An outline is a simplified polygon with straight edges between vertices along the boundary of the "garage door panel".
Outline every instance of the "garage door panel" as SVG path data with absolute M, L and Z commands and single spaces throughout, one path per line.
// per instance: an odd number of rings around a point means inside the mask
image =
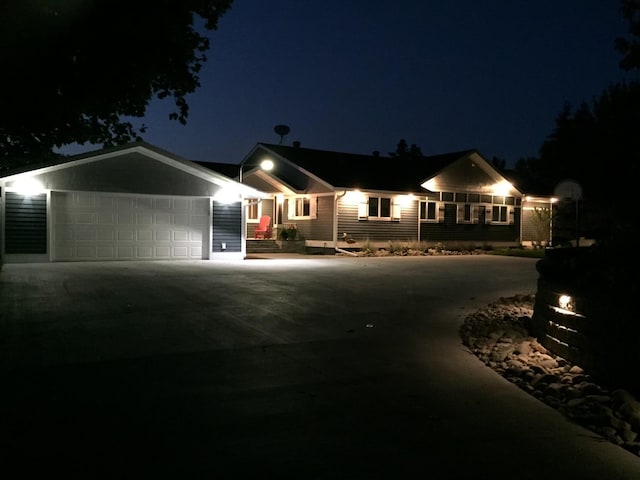
M 131 230 L 119 229 L 117 233 L 117 240 L 121 242 L 133 242 L 135 239 L 135 231 Z
M 187 231 L 173 231 L 173 241 L 176 242 L 185 242 L 189 241 L 189 232 Z
M 135 259 L 134 255 L 135 249 L 132 245 L 127 246 L 119 245 L 117 248 L 117 259 Z
M 108 194 L 95 194 L 83 192 L 52 192 L 52 244 L 53 260 L 72 260 L 143 259 L 201 259 L 206 253 L 210 227 L 209 198 L 160 197 Z
M 110 225 L 115 223 L 114 214 L 111 212 L 99 212 L 97 215 L 97 224 L 102 225 Z
M 153 241 L 153 231 L 150 229 L 145 229 L 143 230 L 137 230 L 136 235 L 136 240 L 139 242 L 149 242 Z
M 116 238 L 114 229 L 101 229 L 97 230 L 97 241 L 102 242 L 110 242 L 110 243 L 114 242 L 115 238 Z
M 97 258 L 102 259 L 109 259 L 114 257 L 115 255 L 115 248 L 112 246 L 98 246 L 96 249 L 96 254 Z
M 80 224 L 89 224 L 91 225 L 96 223 L 96 214 L 91 212 L 80 212 L 75 215 L 75 222 L 73 223 Z
M 116 223 L 119 225 L 133 225 L 134 223 L 134 217 L 133 213 L 129 212 L 122 212 L 118 211 L 115 215 L 116 219 Z
M 153 215 L 148 213 L 137 213 L 136 216 L 136 224 L 139 225 L 152 225 L 153 223 Z
M 75 240 L 78 242 L 95 242 L 97 239 L 97 232 L 93 229 L 80 229 L 76 231 Z
M 79 259 L 92 259 L 96 257 L 96 247 L 88 245 L 86 246 L 82 246 L 80 245 L 76 247 L 76 254 Z
M 174 247 L 173 248 L 173 256 L 176 257 L 188 258 L 189 256 L 190 251 L 189 247 L 182 247 L 176 246 Z
M 155 240 L 158 242 L 167 242 L 171 241 L 171 231 L 169 230 L 156 230 L 155 233 Z

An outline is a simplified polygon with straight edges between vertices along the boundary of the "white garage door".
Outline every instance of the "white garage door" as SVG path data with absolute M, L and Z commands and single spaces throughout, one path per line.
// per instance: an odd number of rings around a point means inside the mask
M 52 192 L 51 196 L 53 261 L 176 259 L 197 259 L 208 258 L 210 202 L 207 198 L 128 195 L 78 192 Z

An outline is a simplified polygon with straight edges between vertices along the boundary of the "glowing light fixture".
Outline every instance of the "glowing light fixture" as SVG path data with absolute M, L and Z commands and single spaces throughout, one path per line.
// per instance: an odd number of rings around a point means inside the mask
M 270 159 L 264 159 L 260 164 L 260 166 L 263 170 L 268 171 L 272 170 L 274 167 L 274 162 Z
M 502 181 L 497 183 L 492 187 L 492 189 L 494 194 L 499 195 L 505 195 L 509 194 L 513 187 L 508 181 Z
M 26 196 L 30 196 L 46 192 L 42 183 L 36 179 L 32 177 L 24 177 L 15 181 L 12 186 L 15 191 L 20 194 Z
M 347 191 L 344 197 L 343 198 L 343 202 L 345 203 L 352 204 L 356 204 L 363 203 L 366 199 L 363 193 L 358 190 L 350 190 L 352 191 Z
M 262 170 L 269 171 L 273 169 L 275 165 L 273 161 L 268 158 L 264 158 L 258 165 Z M 243 180 L 243 175 L 244 167 L 247 166 L 254 166 L 256 165 L 250 162 L 251 163 L 246 164 L 242 164 L 240 165 L 239 176 L 239 180 L 241 184 Z
M 240 190 L 232 187 L 224 187 L 217 192 L 213 197 L 214 201 L 224 204 L 229 204 L 241 201 L 241 195 Z
M 410 206 L 415 198 L 415 194 L 407 194 L 405 195 L 401 195 L 397 197 L 397 201 L 401 206 L 406 207 Z
M 570 312 L 574 312 L 575 310 L 574 301 L 572 297 L 568 295 L 564 294 L 563 294 L 559 296 L 558 301 L 558 305 L 560 309 L 565 310 Z

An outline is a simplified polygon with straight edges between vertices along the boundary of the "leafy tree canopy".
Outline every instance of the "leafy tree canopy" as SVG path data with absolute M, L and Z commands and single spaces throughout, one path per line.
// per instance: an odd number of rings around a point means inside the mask
M 216 30 L 219 18 L 231 7 L 232 0 L 134 0 L 97 0 L 89 2 L 78 0 L 4 0 L 0 5 L 0 37 L 2 74 L 0 80 L 0 169 L 52 157 L 53 148 L 77 142 L 111 146 L 138 139 L 145 129 L 143 125 L 136 127 L 124 118 L 142 118 L 149 103 L 154 98 L 173 98 L 176 110 L 169 117 L 184 124 L 187 120 L 189 110 L 186 97 L 200 86 L 198 75 L 205 61 L 210 42 L 203 32 Z

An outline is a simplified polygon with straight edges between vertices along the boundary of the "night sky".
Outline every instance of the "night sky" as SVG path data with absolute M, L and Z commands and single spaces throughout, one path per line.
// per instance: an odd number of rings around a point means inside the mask
M 187 127 L 167 119 L 173 105 L 171 100 L 153 101 L 143 122 L 149 127 L 143 140 L 191 160 L 238 163 L 257 142 L 279 143 L 280 137 L 272 130 L 277 123 L 291 126 L 283 144 L 300 141 L 303 147 L 368 154 L 377 149 L 383 154 L 394 150 L 400 137 L 417 144 L 426 155 L 476 148 L 488 158 L 499 157 L 512 164 L 520 157 L 533 156 L 553 129 L 555 118 L 567 101 L 574 106 L 598 96 L 610 83 L 632 78 L 617 66 L 621 56 L 614 48 L 614 38 L 628 31 L 617 0 L 458 0 L 386 1 L 370 0 L 236 0 L 220 21 L 218 30 L 211 33 L 212 47 L 200 76 L 201 88 L 188 98 L 190 112 Z M 98 148 L 88 146 L 64 148 L 64 153 L 77 153 Z

